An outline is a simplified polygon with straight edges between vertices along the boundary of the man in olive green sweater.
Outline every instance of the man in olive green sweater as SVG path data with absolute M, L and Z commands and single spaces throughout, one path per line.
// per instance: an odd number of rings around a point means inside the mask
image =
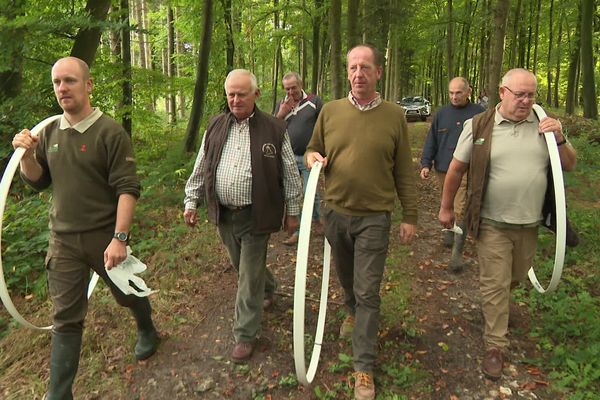
M 91 106 L 89 98 L 93 85 L 87 64 L 74 56 L 57 60 L 52 69 L 52 81 L 57 101 L 64 112 L 62 116 L 48 125 L 35 137 L 26 129 L 15 135 L 12 144 L 15 149 L 22 147 L 26 150 L 20 163 L 21 177 L 35 189 L 40 191 L 52 185 L 52 204 L 50 210 L 50 240 L 46 261 L 46 267 L 49 292 L 54 307 L 51 350 L 50 379 L 46 400 L 72 400 L 72 386 L 78 367 L 84 321 L 88 304 L 86 294 L 91 268 L 104 280 L 119 304 L 129 308 L 137 322 L 138 336 L 134 351 L 137 360 L 149 358 L 158 348 L 159 338 L 151 317 L 151 308 L 148 298 L 124 294 L 110 279 L 106 271 L 120 264 L 127 256 L 126 247 L 135 206 L 140 190 L 130 137 L 117 122 Z
M 401 108 L 395 104 L 382 100 L 375 87 L 382 74 L 382 56 L 377 49 L 369 45 L 358 45 L 350 50 L 347 55 L 348 77 L 352 89 L 348 97 L 325 104 L 319 116 L 305 156 L 308 169 L 319 160 L 325 167 L 326 187 L 325 234 L 332 247 L 338 277 L 345 293 L 345 304 L 349 312 L 340 329 L 340 337 L 352 338 L 355 378 L 355 400 L 375 399 L 373 376 L 376 353 L 380 307 L 380 285 L 383 275 L 391 223 L 391 213 L 394 209 L 396 196 L 400 199 L 403 210 L 403 221 L 400 226 L 400 238 L 403 243 L 409 242 L 416 231 L 417 215 L 416 186 L 406 121 Z

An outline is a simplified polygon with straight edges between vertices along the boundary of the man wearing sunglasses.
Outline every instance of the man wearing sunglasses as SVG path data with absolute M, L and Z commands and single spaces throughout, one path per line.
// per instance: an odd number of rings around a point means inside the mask
M 502 79 L 499 89 L 501 102 L 495 107 L 466 121 L 446 176 L 439 215 L 440 222 L 449 229 L 454 223 L 453 201 L 464 173 L 469 171 L 469 189 L 466 211 L 466 220 L 469 232 L 476 239 L 479 265 L 482 308 L 485 324 L 483 337 L 486 350 L 482 363 L 482 371 L 490 379 L 501 378 L 504 359 L 503 354 L 510 342 L 507 337 L 511 287 L 524 280 L 531 265 L 536 251 L 538 226 L 542 219 L 542 207 L 547 186 L 547 171 L 549 167 L 549 156 L 543 132 L 554 132 L 563 170 L 573 170 L 576 162 L 576 153 L 564 134 L 560 122 L 556 119 L 547 117 L 539 121 L 532 109 L 537 87 L 536 76 L 527 70 L 518 68 L 508 71 Z

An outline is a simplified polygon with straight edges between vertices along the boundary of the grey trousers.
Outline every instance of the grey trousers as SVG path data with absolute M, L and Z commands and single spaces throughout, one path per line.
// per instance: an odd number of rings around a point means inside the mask
M 260 329 L 263 310 L 262 305 L 265 297 L 274 293 L 276 286 L 275 278 L 266 267 L 267 246 L 270 234 L 252 234 L 252 222 L 251 207 L 236 211 L 222 207 L 218 229 L 222 241 L 227 250 L 231 263 L 238 272 L 238 286 L 235 305 L 233 332 L 236 343 L 252 341 L 257 335 Z
M 386 212 L 376 215 L 363 217 L 349 216 L 338 213 L 328 208 L 325 212 L 325 234 L 332 247 L 333 256 L 335 261 L 337 274 L 345 295 L 345 304 L 349 313 L 355 317 L 355 323 L 352 340 L 354 367 L 355 371 L 373 372 L 375 364 L 381 301 L 379 293 L 383 275 L 389 240 L 389 234 L 391 223 L 390 213 Z

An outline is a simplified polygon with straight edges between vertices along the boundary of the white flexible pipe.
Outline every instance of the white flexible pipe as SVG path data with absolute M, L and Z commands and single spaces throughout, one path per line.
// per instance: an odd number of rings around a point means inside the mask
M 566 244 L 566 204 L 562 168 L 555 137 L 553 132 L 546 132 L 544 133 L 550 158 L 550 163 L 552 171 L 555 195 L 555 202 L 556 208 L 555 212 L 556 220 L 556 234 L 555 257 L 553 272 L 549 285 L 546 289 L 540 284 L 532 266 L 528 272 L 529 279 L 538 292 L 545 293 L 555 290 L 560 280 L 564 263 L 565 250 Z M 547 116 L 544 110 L 538 105 L 534 103 L 533 110 L 537 114 L 539 121 Z
M 3 216 L 5 208 L 7 197 L 13 178 L 25 151 L 25 148 L 17 148 L 13 154 L 4 172 L 0 185 L 0 216 Z M 5 282 L 1 256 L 1 246 L 0 248 L 0 297 L 4 305 L 11 316 L 23 326 L 31 329 L 47 331 L 51 330 L 52 326 L 38 327 L 27 321 L 16 309 L 11 299 Z M 31 131 L 32 135 L 38 135 L 43 128 L 50 123 L 61 117 L 61 115 L 56 115 L 45 119 L 36 125 Z M 90 297 L 98 280 L 99 276 L 94 272 L 88 287 L 88 298 Z M 0 218 L 0 242 L 1 244 L 2 223 L 4 218 Z
M 295 279 L 293 326 L 294 356 L 297 380 L 305 386 L 309 386 L 315 375 L 319 360 L 324 331 L 328 293 L 331 248 L 326 238 L 324 242 L 323 271 L 319 311 L 312 355 L 309 364 L 308 372 L 306 372 L 304 339 L 306 279 L 310 233 L 312 221 L 312 215 L 319 174 L 322 166 L 322 162 L 316 162 L 312 167 L 305 191 L 302 215 L 300 226 Z

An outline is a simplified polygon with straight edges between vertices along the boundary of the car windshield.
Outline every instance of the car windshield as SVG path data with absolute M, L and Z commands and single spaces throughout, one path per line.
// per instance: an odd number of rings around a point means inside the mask
M 426 101 L 423 97 L 419 96 L 411 96 L 407 97 L 404 97 L 401 102 L 402 105 L 425 105 Z

